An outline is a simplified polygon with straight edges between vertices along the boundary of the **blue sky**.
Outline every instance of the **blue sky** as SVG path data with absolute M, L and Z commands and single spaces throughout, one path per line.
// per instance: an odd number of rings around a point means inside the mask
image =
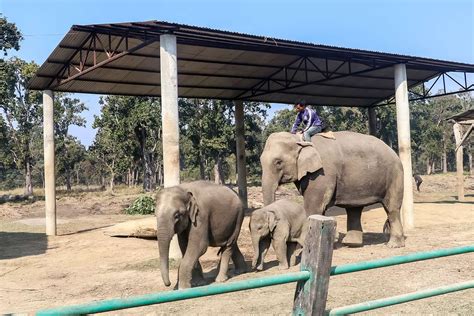
M 0 0 L 0 11 L 11 22 L 15 22 L 25 37 L 20 52 L 10 52 L 24 59 L 42 64 L 73 24 L 88 24 L 156 20 L 160 20 L 246 33 L 323 44 L 403 54 L 469 63 L 474 64 L 474 0 L 417 0 L 378 0 L 287 1 L 269 0 L 220 1 L 216 0 L 184 1 L 137 0 L 133 1 L 50 0 L 46 1 Z M 95 134 L 91 127 L 94 114 L 100 113 L 97 95 L 76 94 L 87 105 L 90 111 L 84 114 L 88 122 L 88 128 L 74 128 L 70 131 L 87 146 L 91 144 Z M 274 105 L 272 110 L 280 109 L 287 105 Z

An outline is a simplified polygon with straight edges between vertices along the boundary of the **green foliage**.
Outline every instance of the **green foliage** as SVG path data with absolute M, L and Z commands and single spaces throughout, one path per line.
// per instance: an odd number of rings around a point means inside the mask
M 91 147 L 92 154 L 105 168 L 110 178 L 110 188 L 113 188 L 113 183 L 117 175 L 122 174 L 127 171 L 140 169 L 144 174 L 144 189 L 148 191 L 152 190 L 156 184 L 156 179 L 155 175 L 161 168 L 162 155 L 161 144 L 161 106 L 158 98 L 110 96 L 100 99 L 101 108 L 101 116 L 96 116 L 93 127 L 98 129 L 94 143 Z
M 144 194 L 133 201 L 131 205 L 124 210 L 125 213 L 131 215 L 143 215 L 154 214 L 155 208 L 155 202 L 153 198 Z
M 28 82 L 34 75 L 39 66 L 33 62 L 29 63 L 17 58 L 1 62 L 2 70 L 0 75 L 1 79 L 5 81 L 1 86 L 0 97 L 0 108 L 3 112 L 3 115 L 8 126 L 8 137 L 10 141 L 8 151 L 17 169 L 22 171 L 25 178 L 25 194 L 32 194 L 31 171 L 35 163 L 35 156 L 32 155 L 32 140 L 36 129 L 40 126 L 42 117 L 41 106 L 41 94 L 37 91 L 30 91 L 27 87 Z
M 19 50 L 20 46 L 20 42 L 23 38 L 22 35 L 14 23 L 10 23 L 5 17 L 0 14 L 0 50 L 4 52 L 4 55 L 7 55 L 7 50 L 12 49 Z

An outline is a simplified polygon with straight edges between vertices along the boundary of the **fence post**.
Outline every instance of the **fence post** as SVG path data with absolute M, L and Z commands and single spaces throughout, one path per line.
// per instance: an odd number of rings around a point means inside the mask
M 308 218 L 309 222 L 308 232 L 304 244 L 301 262 L 301 270 L 306 270 L 311 272 L 311 278 L 307 281 L 299 281 L 296 288 L 294 300 L 293 315 L 324 315 L 325 311 L 329 282 L 336 226 L 336 221 L 335 219 L 319 215 L 313 215 Z

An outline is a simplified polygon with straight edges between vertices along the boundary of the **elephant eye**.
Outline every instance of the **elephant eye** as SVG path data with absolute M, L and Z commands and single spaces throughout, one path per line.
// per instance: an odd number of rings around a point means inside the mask
M 177 219 L 182 215 L 178 212 L 177 211 L 174 215 L 174 218 Z
M 278 168 L 281 168 L 282 166 L 282 161 L 278 159 L 274 161 L 274 165 Z

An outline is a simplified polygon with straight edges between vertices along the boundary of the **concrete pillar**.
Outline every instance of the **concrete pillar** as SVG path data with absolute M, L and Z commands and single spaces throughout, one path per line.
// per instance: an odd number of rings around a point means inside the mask
M 368 109 L 368 124 L 369 134 L 377 137 L 377 119 L 375 109 L 376 108 L 370 107 Z
M 162 123 L 163 150 L 164 188 L 178 185 L 180 182 L 179 149 L 178 101 L 177 62 L 177 47 L 176 36 L 171 34 L 160 35 L 160 62 L 161 84 Z M 169 254 L 170 258 L 176 259 L 181 258 L 181 254 L 175 234 L 171 242 Z
M 53 107 L 54 98 L 53 91 L 49 90 L 45 90 L 43 93 L 43 124 L 44 146 L 44 164 L 45 186 L 45 216 L 46 234 L 49 236 L 54 236 L 57 234 L 56 221 L 56 217 L 55 166 L 55 154 L 54 131 L 54 105 Z
M 412 174 L 411 148 L 410 131 L 410 116 L 406 70 L 405 64 L 398 64 L 394 66 L 395 92 L 397 116 L 397 125 L 399 149 L 399 154 L 404 170 L 404 194 L 402 208 L 402 221 L 404 229 L 406 230 L 414 228 L 413 201 Z
M 243 204 L 244 208 L 248 208 L 247 191 L 247 177 L 246 166 L 245 143 L 244 109 L 243 101 L 234 101 L 235 107 L 235 114 L 236 136 L 236 145 L 238 184 L 238 188 L 239 196 Z
M 464 187 L 463 164 L 463 146 L 461 146 L 462 140 L 462 126 L 458 123 L 453 124 L 453 128 L 457 150 L 456 151 L 456 161 L 457 179 L 457 183 L 458 201 L 465 201 L 464 191 Z

